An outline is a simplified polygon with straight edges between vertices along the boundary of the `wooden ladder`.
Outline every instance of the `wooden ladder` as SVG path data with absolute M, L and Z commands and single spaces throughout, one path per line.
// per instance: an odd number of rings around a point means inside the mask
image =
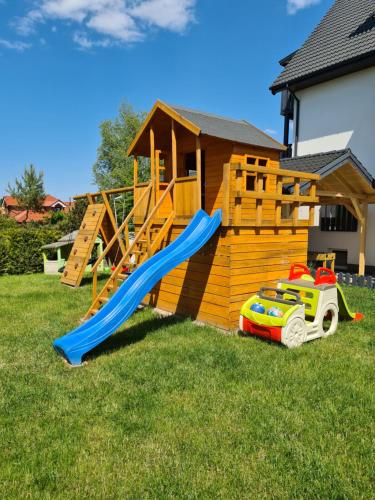
M 109 298 L 128 277 L 131 272 L 138 266 L 154 255 L 161 245 L 169 230 L 173 223 L 176 212 L 172 211 L 162 224 L 161 228 L 155 227 L 154 220 L 159 209 L 174 185 L 176 179 L 172 179 L 166 190 L 155 205 L 151 212 L 131 243 L 129 243 L 129 223 L 138 207 L 142 202 L 147 193 L 151 193 L 152 189 L 151 183 L 134 206 L 132 210 L 117 231 L 103 253 L 94 265 L 92 269 L 93 277 L 93 298 L 92 303 L 84 318 L 85 320 L 96 314 L 102 305 L 108 302 Z M 97 294 L 97 271 L 101 262 L 110 249 L 113 242 L 117 240 L 123 232 L 125 240 L 126 251 L 102 289 Z
M 106 206 L 103 204 L 90 204 L 87 209 L 78 232 L 61 278 L 61 283 L 76 287 L 80 285 L 84 273 L 92 253 L 92 251 L 106 212 Z

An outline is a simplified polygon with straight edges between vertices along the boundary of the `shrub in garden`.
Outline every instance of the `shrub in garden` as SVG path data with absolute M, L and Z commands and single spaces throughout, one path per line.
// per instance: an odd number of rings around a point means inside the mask
M 43 263 L 42 246 L 55 241 L 62 236 L 61 232 L 55 229 L 46 227 L 31 227 L 24 226 L 14 228 L 0 229 L 0 274 L 14 274 L 35 273 L 43 271 Z

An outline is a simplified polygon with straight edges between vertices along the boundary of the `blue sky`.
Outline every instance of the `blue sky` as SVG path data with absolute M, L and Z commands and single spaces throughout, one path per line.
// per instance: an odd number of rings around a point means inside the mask
M 139 110 L 149 110 L 156 99 L 231 117 L 246 119 L 264 130 L 270 130 L 276 139 L 282 140 L 282 121 L 279 115 L 279 96 L 273 97 L 267 89 L 279 72 L 278 60 L 299 47 L 330 6 L 333 0 L 146 0 L 0 0 L 0 69 L 1 73 L 0 136 L 0 196 L 5 193 L 6 186 L 31 162 L 44 171 L 47 192 L 64 199 L 94 189 L 91 170 L 99 143 L 99 125 L 102 120 L 114 117 L 122 100 L 126 100 Z

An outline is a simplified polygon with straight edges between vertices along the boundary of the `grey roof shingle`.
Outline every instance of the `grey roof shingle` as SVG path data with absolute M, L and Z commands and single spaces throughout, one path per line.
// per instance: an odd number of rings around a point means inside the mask
M 259 129 L 244 120 L 235 120 L 185 108 L 177 106 L 169 106 L 182 116 L 199 127 L 201 131 L 201 133 L 228 140 L 251 145 L 282 151 L 286 149 L 283 145 Z
M 275 92 L 282 89 L 288 84 L 292 84 L 313 77 L 318 74 L 342 66 L 359 59 L 369 58 L 375 56 L 375 26 L 370 16 L 375 16 L 375 0 L 337 0 L 303 45 L 293 56 L 277 79 L 272 83 L 271 90 Z
M 350 148 L 332 151 L 330 152 L 313 154 L 291 158 L 285 158 L 280 160 L 280 167 L 283 169 L 291 170 L 308 173 L 316 173 L 324 177 L 349 161 L 352 163 L 373 188 L 375 186 L 375 181 L 371 174 L 366 169 L 356 156 L 352 152 Z

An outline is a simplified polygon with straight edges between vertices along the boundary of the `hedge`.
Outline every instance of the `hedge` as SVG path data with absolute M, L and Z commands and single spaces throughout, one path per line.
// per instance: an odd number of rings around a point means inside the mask
M 53 228 L 35 227 L 30 228 L 26 227 L 13 228 L 0 230 L 0 275 L 7 274 L 14 274 L 37 273 L 43 271 L 43 257 L 41 247 L 46 244 L 52 243 L 62 236 L 61 232 Z

